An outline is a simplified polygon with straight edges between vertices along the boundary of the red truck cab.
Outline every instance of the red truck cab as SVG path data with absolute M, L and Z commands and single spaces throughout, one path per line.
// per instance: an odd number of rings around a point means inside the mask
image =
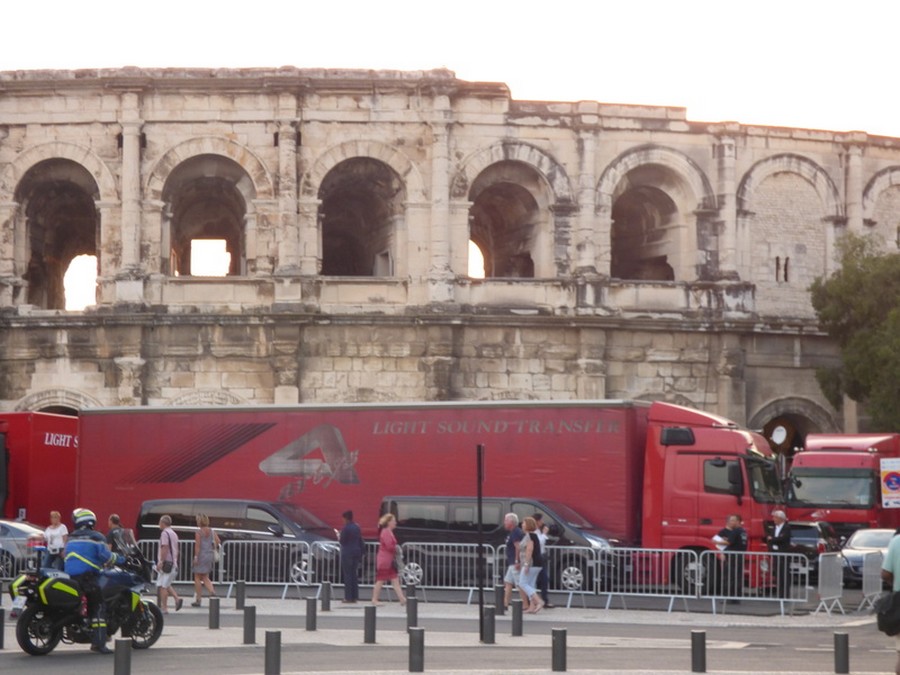
M 900 509 L 883 507 L 881 496 L 881 459 L 886 458 L 900 458 L 900 433 L 879 434 L 812 434 L 807 437 L 804 449 L 795 455 L 789 476 L 788 497 L 788 515 L 793 520 L 824 520 L 830 522 L 840 536 L 847 537 L 859 528 L 900 528 Z

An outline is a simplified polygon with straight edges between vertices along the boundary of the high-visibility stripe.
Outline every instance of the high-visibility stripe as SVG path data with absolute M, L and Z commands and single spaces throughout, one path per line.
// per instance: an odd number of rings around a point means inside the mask
M 90 560 L 84 557 L 73 551 L 67 554 L 65 559 L 67 562 L 70 558 L 74 558 L 81 561 L 97 570 L 101 570 L 102 568 Z
M 68 593 L 76 597 L 80 597 L 78 591 L 64 582 L 54 578 L 48 578 L 37 587 L 43 604 L 50 604 L 46 596 L 46 590 L 48 587 L 58 591 Z

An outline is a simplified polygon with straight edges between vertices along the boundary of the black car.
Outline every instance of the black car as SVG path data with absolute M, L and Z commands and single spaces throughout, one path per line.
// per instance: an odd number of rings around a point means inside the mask
M 840 552 L 841 548 L 841 541 L 831 524 L 824 521 L 799 522 L 793 521 L 789 524 L 791 528 L 791 553 L 803 553 L 808 558 L 809 576 L 810 581 L 815 581 L 818 577 L 818 569 L 819 555 L 823 553 Z M 796 569 L 794 573 L 800 573 Z
M 873 551 L 877 551 L 885 555 L 889 544 L 895 533 L 894 528 L 863 528 L 855 531 L 845 543 L 842 552 L 844 560 L 843 565 L 843 580 L 845 586 L 862 586 L 863 562 L 865 554 Z

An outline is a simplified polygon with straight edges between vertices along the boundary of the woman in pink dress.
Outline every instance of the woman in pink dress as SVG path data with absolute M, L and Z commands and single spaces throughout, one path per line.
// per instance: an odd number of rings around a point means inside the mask
M 381 589 L 385 581 L 390 581 L 397 595 L 401 605 L 406 605 L 406 599 L 401 588 L 398 571 L 395 565 L 395 560 L 398 544 L 393 531 L 397 524 L 396 517 L 392 514 L 388 513 L 379 520 L 379 546 L 376 558 L 376 581 L 373 589 L 372 604 L 378 606 Z

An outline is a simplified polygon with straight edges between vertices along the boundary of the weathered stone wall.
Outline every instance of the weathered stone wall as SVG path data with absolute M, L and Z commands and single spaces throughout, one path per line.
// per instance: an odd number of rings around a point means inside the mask
M 134 405 L 479 399 L 661 398 L 699 407 L 761 426 L 781 414 L 810 429 L 854 428 L 821 397 L 814 369 L 835 362 L 837 352 L 817 329 L 807 290 L 812 280 L 834 269 L 834 242 L 845 232 L 875 232 L 895 251 L 900 223 L 900 140 L 850 133 L 689 122 L 682 108 L 512 100 L 504 85 L 461 82 L 446 70 L 412 73 L 305 70 L 132 70 L 0 73 L 0 409 Z M 97 304 L 83 311 L 65 311 L 61 276 L 72 257 L 96 254 L 99 268 Z M 228 276 L 210 279 L 190 274 L 191 241 L 222 238 L 233 258 Z M 485 253 L 485 280 L 468 276 L 469 240 Z

